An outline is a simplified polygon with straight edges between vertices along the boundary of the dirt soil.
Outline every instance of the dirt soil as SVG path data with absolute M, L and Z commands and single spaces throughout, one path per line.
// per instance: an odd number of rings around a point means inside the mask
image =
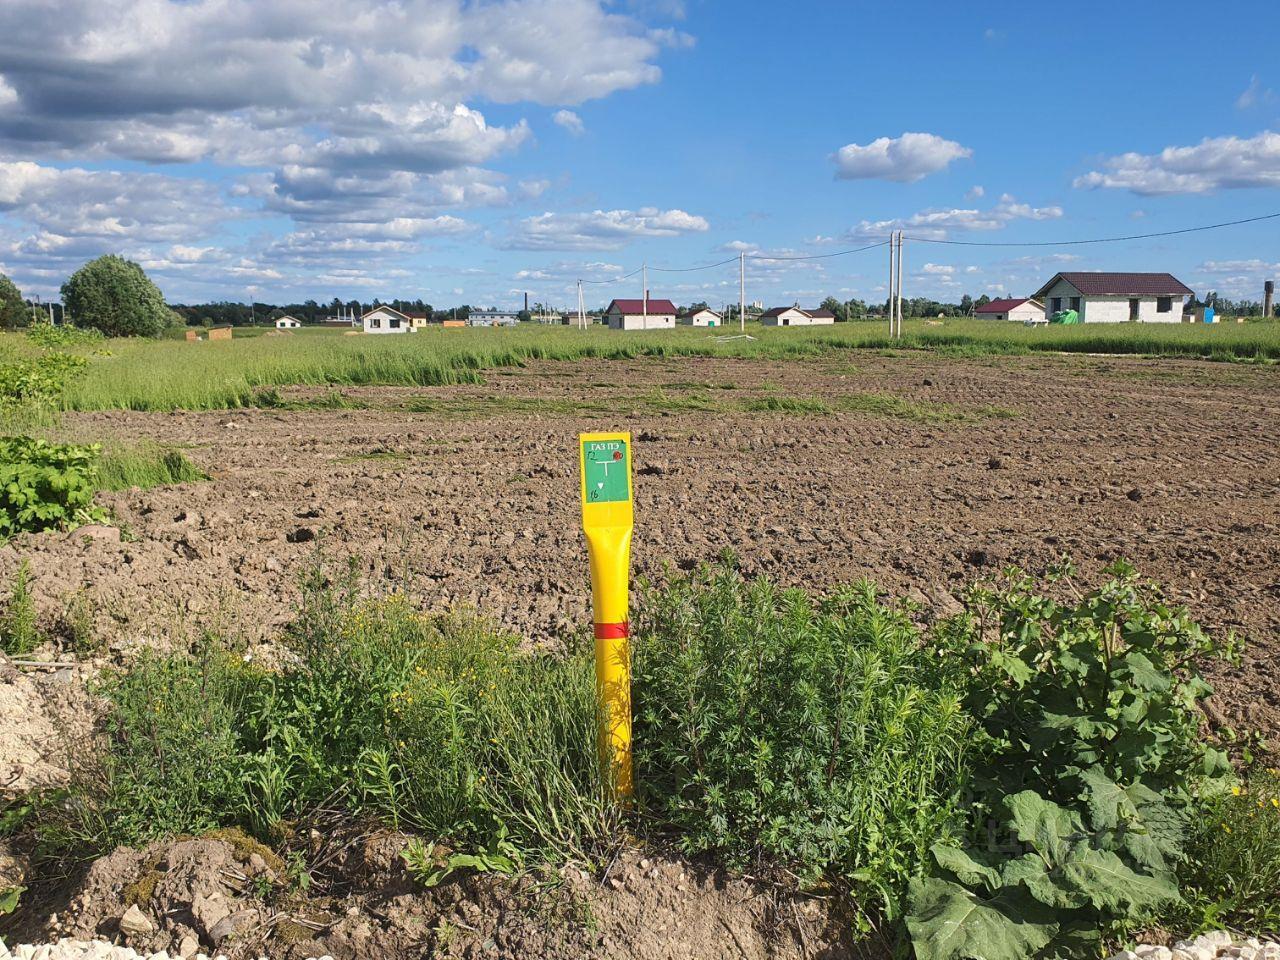
M 258 410 L 162 414 L 119 411 L 70 415 L 66 432 L 87 439 L 151 440 L 178 445 L 215 478 L 211 482 L 104 496 L 121 529 L 22 537 L 0 549 L 0 578 L 29 557 L 42 615 L 52 624 L 77 603 L 117 647 L 163 643 L 203 627 L 266 641 L 291 617 L 300 574 L 318 555 L 356 556 L 374 590 L 410 586 L 427 607 L 469 606 L 537 642 L 589 622 L 588 577 L 579 519 L 575 435 L 587 429 L 630 429 L 635 437 L 636 571 L 653 577 L 734 551 L 747 569 L 816 590 L 865 576 L 937 613 L 952 610 L 962 586 L 1011 562 L 1037 569 L 1067 553 L 1091 576 L 1113 558 L 1128 557 L 1215 630 L 1239 630 L 1254 640 L 1241 670 L 1217 670 L 1219 720 L 1280 734 L 1280 369 L 1208 362 L 1086 357 L 955 358 L 859 353 L 846 357 L 777 361 L 696 358 L 534 363 L 523 369 L 492 371 L 485 385 L 441 388 L 352 388 L 342 392 L 358 409 Z M 890 395 L 930 410 L 977 411 L 994 405 L 1015 415 L 930 422 L 876 412 L 744 413 L 750 400 L 804 398 L 837 407 L 870 395 Z M 324 391 L 294 390 L 285 394 L 304 403 Z
M 407 838 L 387 832 L 360 834 L 350 830 L 314 839 L 307 861 L 321 864 L 304 895 L 286 878 L 284 866 L 272 852 L 234 831 L 221 832 L 228 839 L 188 838 L 135 850 L 123 847 L 96 862 L 14 930 L 15 942 L 50 942 L 60 937 L 115 940 L 143 953 L 164 950 L 176 958 L 207 950 L 237 960 L 267 955 L 283 960 L 322 956 L 339 958 L 475 958 L 519 960 L 530 957 L 627 958 L 634 960 L 764 960 L 889 955 L 875 940 L 850 945 L 851 918 L 837 914 L 834 899 L 798 894 L 764 882 L 735 877 L 676 858 L 633 850 L 621 851 L 598 876 L 574 866 L 518 880 L 476 874 L 425 892 L 407 873 L 400 855 Z

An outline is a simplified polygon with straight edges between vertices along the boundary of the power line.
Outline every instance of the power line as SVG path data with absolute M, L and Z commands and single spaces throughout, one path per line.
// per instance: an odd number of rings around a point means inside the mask
M 613 278 L 598 280 L 590 280 L 586 279 L 580 280 L 581 283 L 588 284 L 596 284 L 615 283 L 633 277 L 642 272 L 643 266 L 628 274 Z
M 1204 231 L 1280 218 L 1280 212 L 1266 215 L 1213 224 L 1138 235 L 1077 240 L 1011 242 L 989 241 L 969 241 L 920 237 L 908 235 L 907 239 L 919 242 L 953 245 L 997 247 L 1032 247 L 1065 246 L 1099 243 L 1121 242 L 1157 238 Z
M 738 261 L 740 257 L 735 256 L 715 263 L 683 268 L 667 268 L 657 267 L 649 268 L 656 271 L 665 272 L 690 272 L 703 270 L 724 265 L 729 263 Z
M 767 261 L 794 261 L 824 259 L 843 256 L 858 253 L 888 245 L 890 240 L 887 239 L 858 248 L 830 253 L 814 255 L 782 256 L 770 256 L 754 254 L 746 255 L 748 259 Z

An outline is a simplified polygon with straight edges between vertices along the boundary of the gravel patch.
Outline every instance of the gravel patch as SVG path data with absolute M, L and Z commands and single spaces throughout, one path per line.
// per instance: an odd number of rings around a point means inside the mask
M 22 944 L 10 949 L 0 940 L 0 960 L 227 960 L 221 954 L 210 956 L 203 953 L 196 953 L 183 958 L 181 954 L 162 951 L 151 953 L 138 953 L 132 948 L 101 940 L 88 941 L 72 939 L 61 939 L 55 943 L 42 945 Z M 334 960 L 327 956 L 308 960 Z
M 1115 954 L 1110 960 L 1216 960 L 1223 957 L 1232 960 L 1280 960 L 1280 943 L 1252 938 L 1233 938 L 1228 931 L 1212 931 L 1193 939 L 1176 941 L 1172 946 L 1143 945 Z

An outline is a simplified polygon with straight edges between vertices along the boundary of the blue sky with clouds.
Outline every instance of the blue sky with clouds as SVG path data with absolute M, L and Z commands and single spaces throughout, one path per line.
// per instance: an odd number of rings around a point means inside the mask
M 661 272 L 748 254 L 795 256 L 861 247 L 900 227 L 910 235 L 904 293 L 956 300 L 962 294 L 1028 294 L 1059 269 L 1169 270 L 1196 289 L 1259 298 L 1262 280 L 1280 273 L 1280 220 L 1167 238 L 1091 246 L 971 246 L 929 242 L 1035 243 L 1148 233 L 1280 212 L 1280 5 L 1273 1 L 1028 3 L 511 0 L 465 3 L 454 0 L 5 0 L 0 5 L 0 271 L 47 298 L 85 258 L 116 251 L 144 263 L 172 301 L 422 298 L 434 304 L 516 305 L 523 292 L 556 305 L 576 303 L 576 278 L 602 280 L 649 263 L 651 295 L 716 303 L 737 299 L 737 263 L 699 272 Z M 772 304 L 884 295 L 887 252 L 806 261 L 748 260 L 747 298 Z M 639 293 L 639 279 L 588 286 L 589 304 Z

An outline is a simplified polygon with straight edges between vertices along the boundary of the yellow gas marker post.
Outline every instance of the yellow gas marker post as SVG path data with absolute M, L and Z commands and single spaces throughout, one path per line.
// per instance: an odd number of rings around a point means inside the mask
M 629 433 L 590 433 L 580 435 L 581 491 L 584 529 L 589 549 L 595 644 L 597 692 L 601 709 L 599 745 L 601 759 L 617 798 L 627 800 L 633 795 L 631 736 L 631 696 L 628 603 L 629 559 L 633 528 L 633 499 Z

